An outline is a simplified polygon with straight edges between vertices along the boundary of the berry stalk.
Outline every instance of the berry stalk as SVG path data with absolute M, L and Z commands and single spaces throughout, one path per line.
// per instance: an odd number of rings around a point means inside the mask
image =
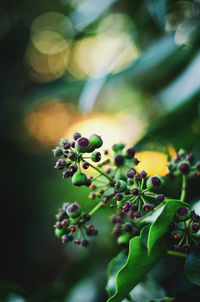
M 182 178 L 182 182 L 181 195 L 180 199 L 181 201 L 185 201 L 186 191 L 186 175 L 183 175 Z

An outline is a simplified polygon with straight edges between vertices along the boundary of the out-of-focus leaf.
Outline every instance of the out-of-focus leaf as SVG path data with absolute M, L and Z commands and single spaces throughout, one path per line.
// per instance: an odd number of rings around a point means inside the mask
M 119 302 L 123 300 L 129 293 L 143 278 L 153 267 L 165 254 L 166 250 L 162 243 L 158 242 L 154 246 L 150 255 L 148 255 L 147 250 L 144 246 L 141 240 L 141 237 L 135 237 L 129 241 L 129 253 L 128 258 L 126 263 L 117 274 L 116 287 L 116 293 L 112 297 L 107 300 L 110 302 Z
M 199 286 L 200 286 L 200 255 L 196 253 L 190 253 L 187 257 L 185 261 L 185 264 L 184 269 L 186 277 L 193 283 Z
M 148 240 L 148 244 L 149 254 L 155 244 L 168 230 L 170 224 L 173 220 L 177 209 L 183 206 L 189 207 L 189 205 L 179 200 L 168 200 L 163 210 L 160 215 L 159 215 L 155 221 L 151 226 L 149 231 Z
M 125 264 L 127 260 L 127 256 L 125 251 L 123 250 L 114 258 L 110 261 L 108 268 L 108 279 L 106 287 L 106 289 L 109 295 L 110 296 L 114 295 L 116 290 L 116 280 L 118 272 Z

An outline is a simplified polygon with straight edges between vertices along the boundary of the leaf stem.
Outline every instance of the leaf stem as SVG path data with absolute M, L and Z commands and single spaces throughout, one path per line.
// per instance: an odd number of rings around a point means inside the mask
M 101 207 L 102 201 L 98 203 L 89 213 L 90 217 L 91 216 Z
M 185 200 L 186 192 L 186 175 L 183 175 L 182 178 L 182 182 L 181 195 L 180 200 L 183 201 Z
M 108 175 L 103 171 L 101 170 L 100 169 L 89 162 L 87 162 L 91 167 L 97 171 L 102 175 L 109 180 L 111 184 L 115 184 L 115 181 Z
M 174 251 L 172 251 L 168 250 L 167 253 L 169 255 L 180 257 L 185 258 L 187 257 L 187 254 Z

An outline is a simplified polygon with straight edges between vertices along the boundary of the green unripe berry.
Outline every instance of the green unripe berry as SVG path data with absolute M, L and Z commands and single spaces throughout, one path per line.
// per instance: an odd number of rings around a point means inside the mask
M 91 154 L 91 160 L 95 162 L 99 162 L 101 159 L 101 153 L 97 151 Z
M 63 237 L 61 236 L 65 234 L 65 229 L 63 228 L 61 229 L 55 228 L 55 235 L 58 237 Z
M 72 180 L 72 184 L 78 186 L 86 185 L 87 183 L 87 176 L 85 174 L 80 172 L 77 172 L 73 175 Z
M 156 176 L 152 176 L 148 178 L 146 185 L 149 190 L 154 192 L 155 190 L 155 192 L 159 190 L 164 184 L 165 182 L 163 178 L 159 175 L 154 175 Z
M 90 147 L 90 143 L 88 139 L 84 137 L 81 137 L 75 141 L 75 147 L 76 151 L 83 153 L 85 153 L 89 151 L 91 146 Z
M 112 150 L 115 152 L 119 152 L 124 149 L 125 145 L 126 144 L 120 143 L 116 144 L 115 143 L 112 147 Z
M 81 208 L 79 204 L 78 203 L 74 203 L 69 206 L 68 207 L 66 211 L 69 217 L 74 218 L 75 218 L 81 215 Z
M 127 188 L 127 182 L 123 180 L 118 180 L 116 183 L 115 187 L 117 192 L 121 192 L 120 193 L 125 191 Z
M 63 153 L 62 149 L 60 147 L 56 147 L 53 151 L 54 152 L 54 156 L 58 157 L 62 155 Z
M 118 237 L 117 242 L 119 245 L 127 245 L 128 244 L 130 239 L 131 239 L 133 235 L 130 234 L 130 233 L 126 233 Z
M 95 134 L 94 134 L 90 136 L 89 139 L 90 145 L 96 149 L 96 148 L 100 148 L 103 144 L 103 141 L 100 136 L 99 136 Z

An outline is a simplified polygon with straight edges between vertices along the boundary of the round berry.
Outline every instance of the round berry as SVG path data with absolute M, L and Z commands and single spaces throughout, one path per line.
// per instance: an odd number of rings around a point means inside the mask
M 112 147 L 112 150 L 115 152 L 119 152 L 124 149 L 125 145 L 126 144 L 120 143 L 116 144 L 115 143 Z
M 190 170 L 190 166 L 188 161 L 183 161 L 182 163 L 181 161 L 178 165 L 178 168 L 181 173 L 184 174 L 188 174 Z
M 137 196 L 140 195 L 140 191 L 139 188 L 135 187 L 133 187 L 132 192 L 133 196 Z
M 192 224 L 192 226 L 191 227 L 193 232 L 196 233 L 199 231 L 199 226 L 196 224 Z
M 188 208 L 186 207 L 180 207 L 176 212 L 176 220 L 179 221 L 184 221 L 188 220 L 188 217 L 189 219 L 191 213 L 190 212 Z
M 133 212 L 134 210 L 134 212 L 138 211 L 138 206 L 139 205 L 133 204 L 131 208 Z
M 124 158 L 121 154 L 117 154 L 114 158 L 115 165 L 118 166 L 118 167 L 123 165 L 125 160 Z
M 84 238 L 81 242 L 81 244 L 83 247 L 87 247 L 89 245 L 89 241 L 85 239 Z
M 63 219 L 65 220 L 62 220 L 62 226 L 66 228 L 67 227 L 69 226 L 69 221 L 67 219 Z
M 67 170 L 63 172 L 62 177 L 65 178 L 69 178 L 71 176 L 71 172 L 68 170 Z
M 62 155 L 63 153 L 62 149 L 60 147 L 56 147 L 53 151 L 54 152 L 54 156 L 58 157 Z
M 71 227 L 70 225 L 70 231 L 74 233 L 74 231 L 75 233 L 77 229 L 76 226 L 72 225 Z
M 135 152 L 135 148 L 130 148 L 126 150 L 127 158 L 131 159 L 134 158 L 136 150 Z
M 75 174 L 74 173 L 78 171 L 78 166 L 75 164 L 71 164 L 68 169 L 71 174 L 71 176 Z
M 200 222 L 200 216 L 196 214 L 194 210 L 191 212 L 191 218 L 193 221 L 194 222 Z
M 75 239 L 74 244 L 78 246 L 79 245 L 81 244 L 81 240 L 79 239 Z
M 79 204 L 75 203 L 74 203 L 70 205 L 69 205 L 67 209 L 67 214 L 70 216 L 68 217 L 75 218 L 77 217 L 80 216 L 81 212 L 81 208 Z
M 72 180 L 72 184 L 78 186 L 86 185 L 87 183 L 87 176 L 85 174 L 80 172 L 77 172 L 73 175 Z
M 70 142 L 70 146 L 71 148 L 75 148 L 75 141 L 71 141 L 73 142 Z
M 198 169 L 200 172 L 200 162 L 199 160 L 196 164 L 197 171 Z
M 133 231 L 133 227 L 131 223 L 125 223 L 123 226 L 123 230 L 126 232 L 131 233 Z
M 73 138 L 75 141 L 81 137 L 81 134 L 79 132 L 76 132 L 73 134 Z
M 66 243 L 70 241 L 69 239 L 70 239 L 68 235 L 64 234 L 61 238 L 63 243 Z
M 79 152 L 83 153 L 88 152 L 90 145 L 90 143 L 88 139 L 84 137 L 80 137 L 80 138 L 76 140 L 75 145 L 75 149 Z
M 115 198 L 117 201 L 121 201 L 123 199 L 123 195 L 119 193 L 118 192 L 115 196 Z
M 143 210 L 146 211 L 152 211 L 154 209 L 154 205 L 152 204 L 144 204 L 143 206 Z
M 147 174 L 144 170 L 139 173 L 142 177 L 142 178 L 146 178 Z
M 75 151 L 70 151 L 68 154 L 68 158 L 73 161 L 75 161 L 77 157 L 77 155 Z
M 66 138 L 62 139 L 60 141 L 60 146 L 65 149 L 69 149 L 70 148 L 70 144 L 68 139 Z
M 126 174 L 128 178 L 133 178 L 136 173 L 135 169 L 133 168 L 132 168 L 128 170 Z
M 90 220 L 91 218 L 92 217 L 88 214 L 86 212 L 83 216 L 84 221 L 86 222 Z
M 142 179 L 142 175 L 138 173 L 134 175 L 134 179 L 137 181 L 140 181 Z
M 95 134 L 94 134 L 90 136 L 89 139 L 90 145 L 96 149 L 101 147 L 103 145 L 103 141 L 100 136 L 99 136 Z
M 64 159 L 60 159 L 56 162 L 56 166 L 55 167 L 59 170 L 65 169 L 64 168 L 66 164 L 65 160 Z
M 95 162 L 99 162 L 101 159 L 101 153 L 99 152 L 95 152 L 91 154 L 91 160 Z
M 63 227 L 62 223 L 59 221 L 57 221 L 55 225 L 56 228 L 58 229 L 62 229 Z
M 190 153 L 190 155 L 189 153 L 186 157 L 186 160 L 190 162 L 191 163 L 193 163 L 195 158 L 195 156 L 194 155 Z
M 116 183 L 115 187 L 117 191 L 121 193 L 122 192 L 124 192 L 127 188 L 127 183 L 123 180 L 118 180 Z
M 127 232 L 127 233 L 124 234 L 119 237 L 118 236 L 117 243 L 120 245 L 124 245 L 122 246 L 127 245 L 128 245 L 129 241 L 132 237 L 132 235 L 131 234 Z
M 82 168 L 84 169 L 88 169 L 89 167 L 89 163 L 87 162 L 82 162 Z
M 63 237 L 61 236 L 65 234 L 65 229 L 62 228 L 62 229 L 55 228 L 55 235 L 58 237 Z
M 163 202 L 164 199 L 164 195 L 162 194 L 158 194 L 156 198 L 158 202 Z
M 185 243 L 184 245 L 183 243 L 183 250 L 187 253 L 189 253 L 191 250 L 191 245 L 189 243 Z
M 153 176 L 147 179 L 147 181 L 146 185 L 148 189 L 152 191 L 156 191 L 160 189 L 163 185 L 164 184 L 164 180 L 160 175 L 156 175 L 154 176 Z

